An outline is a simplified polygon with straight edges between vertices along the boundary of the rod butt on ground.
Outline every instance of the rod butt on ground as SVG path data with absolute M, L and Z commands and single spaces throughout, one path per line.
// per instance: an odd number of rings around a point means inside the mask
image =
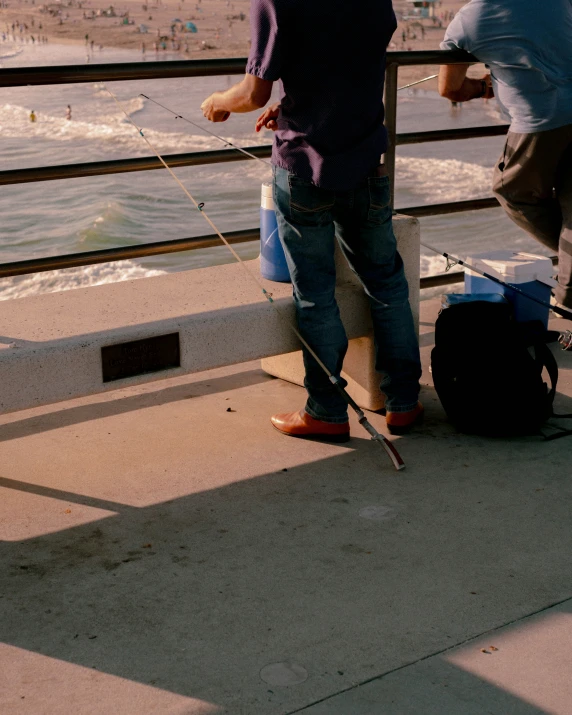
M 378 435 L 378 437 L 372 437 L 372 441 L 379 443 L 383 448 L 391 460 L 396 470 L 399 471 L 405 469 L 405 463 L 393 444 L 393 443 L 386 439 L 382 435 Z
M 405 468 L 405 464 L 402 458 L 393 443 L 377 431 L 366 418 L 362 410 L 361 411 L 358 407 L 356 411 L 358 414 L 360 425 L 370 434 L 372 441 L 379 443 L 383 448 L 389 457 L 397 471 L 401 471 Z

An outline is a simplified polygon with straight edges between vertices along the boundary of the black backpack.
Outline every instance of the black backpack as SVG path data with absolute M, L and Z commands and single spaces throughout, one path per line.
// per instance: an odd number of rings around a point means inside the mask
M 547 419 L 554 415 L 553 406 L 558 378 L 558 368 L 554 356 L 546 344 L 558 340 L 558 333 L 546 330 L 541 322 L 518 323 L 513 318 L 510 304 L 479 301 L 452 304 L 441 312 L 435 324 L 435 346 L 431 354 L 432 375 L 436 391 L 449 418 L 460 431 L 488 436 L 503 437 L 538 434 Z M 556 433 L 545 438 L 552 439 L 572 432 L 556 429 Z M 548 372 L 550 387 L 543 381 L 543 368 Z

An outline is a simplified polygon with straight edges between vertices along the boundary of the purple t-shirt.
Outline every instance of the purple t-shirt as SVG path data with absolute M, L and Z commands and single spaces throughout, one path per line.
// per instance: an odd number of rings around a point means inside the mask
M 380 157 L 387 149 L 387 136 L 383 123 L 384 117 L 383 96 L 386 48 L 397 26 L 391 0 L 252 0 L 251 9 L 252 44 L 246 72 L 262 79 L 281 82 L 281 108 L 273 151 L 272 162 L 321 187 L 336 190 L 353 189 L 379 163 Z

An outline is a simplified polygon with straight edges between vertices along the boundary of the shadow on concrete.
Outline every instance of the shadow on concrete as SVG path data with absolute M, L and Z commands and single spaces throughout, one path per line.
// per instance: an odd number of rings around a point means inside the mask
M 110 416 L 123 414 L 141 409 L 214 394 L 270 381 L 276 379 L 259 369 L 255 369 L 193 382 L 191 375 L 186 383 L 123 397 L 108 393 L 96 396 L 97 401 L 87 404 L 84 397 L 81 405 L 71 407 L 57 406 L 53 411 L 0 425 L 0 442 L 12 440 Z M 8 419 L 15 413 L 8 413 Z M 44 406 L 36 409 L 45 410 Z
M 98 521 L 19 542 L 4 542 L 0 547 L 3 568 L 1 575 L 2 641 L 27 650 L 226 707 L 228 713 L 249 715 L 293 712 L 317 700 L 404 665 L 541 608 L 569 592 L 569 473 L 555 465 L 568 461 L 563 446 L 552 449 L 552 468 L 541 475 L 541 468 L 525 470 L 524 465 L 539 458 L 538 445 L 520 444 L 496 449 L 489 440 L 456 437 L 448 429 L 401 443 L 406 459 L 416 453 L 416 466 L 399 476 L 380 466 L 378 449 L 366 440 L 352 439 L 355 451 L 238 481 L 213 489 L 142 508 L 121 508 L 121 513 Z M 260 679 L 260 669 L 281 660 L 298 662 L 310 673 L 307 682 L 288 688 L 271 687 Z M 487 685 L 488 711 L 537 715 L 541 712 L 514 701 L 512 709 L 503 709 L 508 697 Z M 373 518 L 363 518 L 363 508 L 374 505 L 390 510 Z M 30 491 L 34 486 L 4 479 L 2 486 Z M 89 505 L 89 499 L 63 492 L 60 497 Z M 115 506 L 104 500 L 95 506 Z

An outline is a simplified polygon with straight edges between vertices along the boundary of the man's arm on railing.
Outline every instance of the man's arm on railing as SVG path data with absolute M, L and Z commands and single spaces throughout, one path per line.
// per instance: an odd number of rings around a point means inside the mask
M 482 79 L 473 79 L 467 77 L 468 64 L 462 65 L 451 65 L 441 66 L 439 76 L 439 91 L 440 95 L 456 102 L 463 102 L 478 98 L 490 98 L 494 97 L 490 75 L 487 73 Z

